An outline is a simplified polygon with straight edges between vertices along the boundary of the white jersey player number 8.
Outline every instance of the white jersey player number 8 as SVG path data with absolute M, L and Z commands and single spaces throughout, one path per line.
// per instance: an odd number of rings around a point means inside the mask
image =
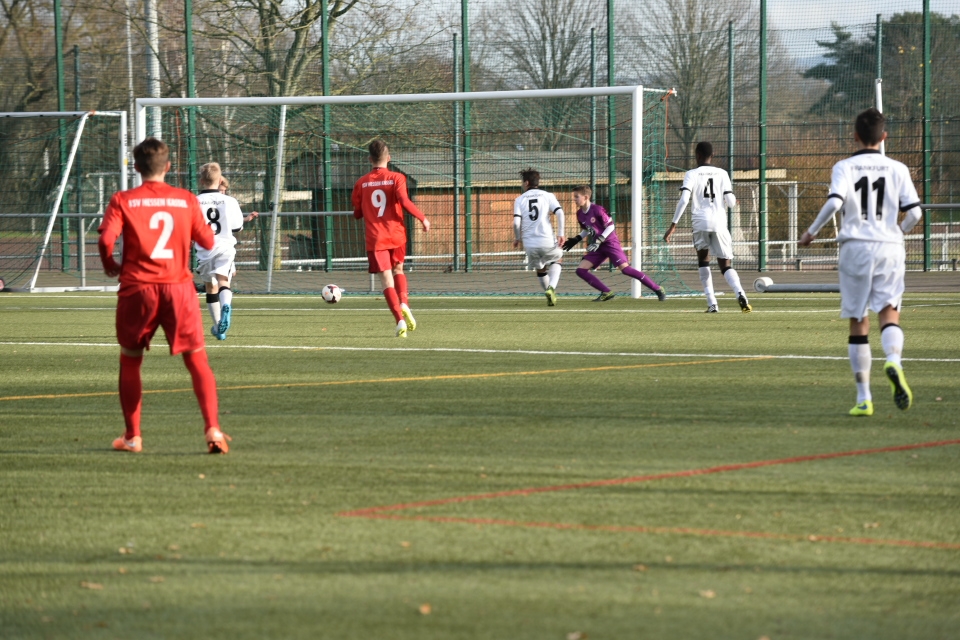
M 174 221 L 173 217 L 170 213 L 163 211 L 158 211 L 151 216 L 149 225 L 150 229 L 159 229 L 162 223 L 162 229 L 161 234 L 150 256 L 153 259 L 174 259 L 174 251 L 166 246 L 174 230 Z
M 387 202 L 387 198 L 385 193 L 382 189 L 373 190 L 371 197 L 372 203 L 374 207 L 378 208 L 378 217 L 382 217 L 384 214 Z

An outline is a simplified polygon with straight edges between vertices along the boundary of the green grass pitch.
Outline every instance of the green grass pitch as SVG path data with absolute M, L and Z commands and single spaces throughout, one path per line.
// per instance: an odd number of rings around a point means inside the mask
M 232 330 L 224 343 L 208 338 L 208 353 L 218 380 L 222 428 L 234 438 L 229 456 L 207 456 L 188 373 L 159 336 L 144 361 L 143 455 L 112 452 L 108 445 L 121 431 L 112 294 L 2 295 L 0 307 L 0 638 L 523 638 L 550 639 L 605 638 L 960 638 L 960 295 L 908 294 L 904 305 L 905 371 L 916 396 L 914 409 L 896 410 L 879 360 L 873 364 L 874 417 L 849 418 L 856 395 L 846 355 L 847 328 L 836 295 L 754 297 L 754 314 L 742 315 L 730 295 L 720 298 L 721 314 L 703 315 L 703 299 L 615 300 L 603 304 L 567 297 L 550 310 L 541 298 L 413 298 L 419 326 L 404 342 L 395 338 L 382 298 L 348 295 L 334 307 L 315 297 L 236 296 Z M 874 357 L 883 358 L 877 325 L 871 333 Z M 840 458 L 816 455 L 889 448 Z

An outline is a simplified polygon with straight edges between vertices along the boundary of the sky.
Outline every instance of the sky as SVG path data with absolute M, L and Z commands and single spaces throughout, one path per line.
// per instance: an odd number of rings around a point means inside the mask
M 832 21 L 844 25 L 875 23 L 877 13 L 882 13 L 885 19 L 895 14 L 906 12 L 922 12 L 922 0 L 883 0 L 768 0 L 768 15 L 773 29 L 796 29 L 829 27 Z M 947 15 L 960 14 L 960 3 L 956 0 L 930 0 L 931 11 Z

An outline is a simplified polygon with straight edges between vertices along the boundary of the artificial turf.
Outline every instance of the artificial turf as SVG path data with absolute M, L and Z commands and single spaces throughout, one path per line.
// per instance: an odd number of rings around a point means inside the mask
M 205 455 L 200 417 L 185 368 L 158 337 L 144 361 L 143 455 L 112 452 L 109 441 L 121 433 L 112 295 L 1 295 L 0 304 L 0 635 L 4 638 L 679 638 L 949 638 L 960 634 L 960 443 L 692 475 L 674 473 L 768 460 L 960 439 L 960 296 L 943 294 L 907 295 L 904 308 L 905 368 L 916 403 L 908 413 L 895 409 L 879 361 L 873 367 L 874 417 L 846 417 L 855 397 L 837 296 L 754 297 L 754 314 L 739 314 L 733 300 L 721 298 L 721 314 L 702 314 L 702 299 L 591 301 L 566 297 L 549 310 L 541 297 L 413 299 L 420 327 L 404 341 L 393 338 L 392 321 L 379 298 L 349 295 L 334 307 L 315 297 L 236 297 L 233 326 L 225 343 L 207 337 L 211 363 L 218 380 L 222 428 L 235 438 L 229 456 Z M 517 494 L 514 489 L 560 487 L 567 489 Z M 874 327 L 874 357 L 883 356 Z

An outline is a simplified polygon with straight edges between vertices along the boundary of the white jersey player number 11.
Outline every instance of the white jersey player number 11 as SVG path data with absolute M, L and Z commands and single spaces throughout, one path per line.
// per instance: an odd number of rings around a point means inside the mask
M 868 211 L 870 186 L 868 177 L 864 175 L 854 184 L 854 190 L 860 192 L 860 198 L 861 218 L 865 220 L 868 219 Z M 885 187 L 885 178 L 881 177 L 872 183 L 872 190 L 876 192 L 875 218 L 881 221 Z

